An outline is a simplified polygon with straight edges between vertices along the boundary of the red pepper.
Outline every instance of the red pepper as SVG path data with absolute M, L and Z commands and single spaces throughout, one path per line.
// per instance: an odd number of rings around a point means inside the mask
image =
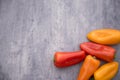
M 65 67 L 70 66 L 76 64 L 80 62 L 84 59 L 86 55 L 84 51 L 79 51 L 75 52 L 56 52 L 54 56 L 54 65 L 57 67 Z
M 115 54 L 116 50 L 113 48 L 112 47 L 99 44 L 98 44 L 91 42 L 85 42 L 81 44 L 80 43 L 80 48 L 89 54 L 97 57 L 98 58 L 106 61 L 109 62 L 113 61 Z

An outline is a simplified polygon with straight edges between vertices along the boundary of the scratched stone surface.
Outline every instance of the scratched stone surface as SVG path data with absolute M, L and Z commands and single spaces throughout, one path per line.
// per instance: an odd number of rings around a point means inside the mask
M 0 0 L 0 80 L 76 80 L 77 76 L 79 72 L 79 69 L 82 64 L 82 62 L 76 65 L 69 67 L 61 69 L 57 68 L 53 65 L 53 57 L 55 52 L 58 51 L 76 51 L 80 50 L 79 48 L 79 44 L 83 42 L 87 41 L 86 36 L 87 33 L 92 30 L 102 28 L 111 28 L 120 29 L 120 0 Z M 120 45 L 119 45 L 112 46 L 117 50 L 116 57 L 115 61 L 116 61 L 120 62 Z M 120 80 L 120 70 L 113 80 Z

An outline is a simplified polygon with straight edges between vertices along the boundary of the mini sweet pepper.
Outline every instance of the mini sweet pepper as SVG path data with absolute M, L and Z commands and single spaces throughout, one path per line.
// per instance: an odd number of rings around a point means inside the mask
M 107 63 L 100 67 L 94 74 L 94 76 L 95 80 L 110 80 L 115 76 L 118 71 L 118 69 L 119 63 L 117 62 L 109 62 L 111 63 Z
M 90 55 L 88 55 L 85 59 L 81 68 L 80 69 L 80 70 L 77 80 L 89 80 L 89 79 L 94 73 L 96 71 L 100 64 L 100 61 L 96 59 Z
M 113 61 L 115 54 L 116 50 L 113 48 L 112 47 L 99 44 L 98 44 L 91 42 L 85 42 L 80 44 L 80 48 L 86 52 L 90 55 L 96 56 L 96 57 L 105 61 L 109 62 Z
M 82 59 L 83 61 L 86 56 L 86 55 L 84 51 L 77 51 L 75 52 L 56 52 L 54 56 L 54 65 L 57 67 L 61 68 L 71 66 L 76 64 L 82 61 Z
M 90 32 L 87 34 L 87 38 L 92 41 L 97 43 L 109 45 L 118 44 L 120 43 L 120 30 L 114 29 L 108 28 L 110 29 L 102 29 L 94 30 Z

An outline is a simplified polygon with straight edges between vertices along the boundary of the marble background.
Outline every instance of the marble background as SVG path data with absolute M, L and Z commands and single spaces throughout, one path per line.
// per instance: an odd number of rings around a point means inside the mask
M 94 29 L 105 28 L 111 28 L 120 29 L 120 0 L 0 0 L 0 80 L 76 80 L 77 76 L 79 72 L 79 69 L 82 63 L 66 68 L 60 69 L 56 68 L 53 64 L 53 57 L 55 52 L 58 51 L 75 51 L 79 50 L 79 44 L 85 41 L 87 41 L 86 36 L 86 34 L 90 31 Z M 120 62 L 120 45 L 118 45 L 112 46 L 117 49 L 116 57 L 116 61 Z M 120 71 L 113 80 L 119 80 L 120 78 Z

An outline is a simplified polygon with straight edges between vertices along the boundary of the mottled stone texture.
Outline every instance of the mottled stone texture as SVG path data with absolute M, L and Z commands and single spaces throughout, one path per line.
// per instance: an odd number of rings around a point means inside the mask
M 76 80 L 79 70 L 80 67 L 82 63 L 66 68 L 61 69 L 54 67 L 53 62 L 53 56 L 56 51 L 75 51 L 79 50 L 79 44 L 85 41 L 87 41 L 86 36 L 86 34 L 90 31 L 94 29 L 105 28 L 113 28 L 120 29 L 120 0 L 0 0 L 0 80 Z M 115 60 L 120 62 L 120 45 L 116 45 L 112 47 L 115 47 L 117 50 L 116 58 Z M 120 80 L 120 72 L 118 72 L 117 76 L 112 80 Z

